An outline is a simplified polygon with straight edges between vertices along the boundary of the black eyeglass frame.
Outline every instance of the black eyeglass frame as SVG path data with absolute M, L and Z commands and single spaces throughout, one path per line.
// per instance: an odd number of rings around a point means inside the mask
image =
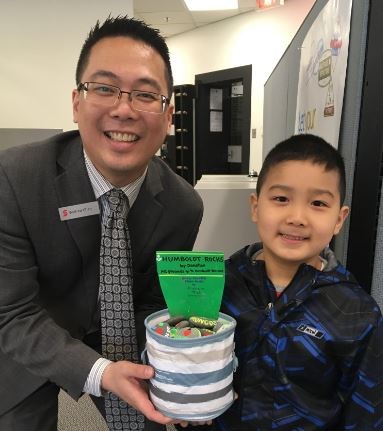
M 103 83 L 94 81 L 86 81 L 78 84 L 77 89 L 79 91 L 89 91 L 87 87 L 90 84 L 96 84 L 114 88 L 119 92 L 118 96 L 112 106 L 114 106 L 117 101 L 121 100 L 121 97 L 124 93 L 128 95 L 128 99 L 132 104 L 132 99 L 131 94 L 134 92 L 139 92 L 151 94 L 161 97 L 162 108 L 162 112 L 157 112 L 141 110 L 134 107 L 134 104 L 132 105 L 133 109 L 141 112 L 145 112 L 155 114 L 160 114 L 164 113 L 166 109 L 166 105 L 170 105 L 170 98 L 167 97 L 159 93 L 152 92 L 144 90 L 135 90 L 127 91 L 121 90 L 121 88 L 117 86 L 110 84 Z

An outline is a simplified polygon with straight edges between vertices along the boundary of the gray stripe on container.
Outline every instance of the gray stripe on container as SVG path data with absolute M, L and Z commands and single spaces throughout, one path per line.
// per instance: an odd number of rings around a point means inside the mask
M 166 371 L 156 369 L 153 381 L 157 381 L 160 383 L 172 384 L 182 386 L 198 386 L 202 384 L 206 385 L 219 382 L 221 381 L 233 373 L 233 360 L 228 365 L 223 368 L 218 370 L 205 373 L 192 373 L 194 374 L 173 373 Z
M 229 393 L 232 389 L 232 384 L 230 384 L 224 388 L 220 390 L 213 392 L 205 394 L 183 394 L 175 392 L 171 393 L 166 392 L 156 387 L 152 384 L 150 384 L 150 392 L 154 395 L 162 400 L 179 404 L 183 404 L 196 403 L 198 404 L 211 401 L 216 400 L 223 397 Z
M 233 400 L 222 408 L 218 410 L 212 411 L 207 412 L 199 414 L 178 414 L 173 411 L 169 410 L 164 409 L 166 408 L 160 407 L 156 407 L 158 411 L 162 413 L 166 416 L 177 419 L 190 420 L 190 421 L 195 420 L 199 421 L 213 419 L 219 416 L 223 413 L 233 404 L 234 400 Z M 198 429 L 195 430 L 198 431 Z

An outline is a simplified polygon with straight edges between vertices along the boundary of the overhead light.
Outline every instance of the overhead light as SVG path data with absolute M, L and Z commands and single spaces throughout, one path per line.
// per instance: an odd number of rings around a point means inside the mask
M 257 5 L 259 9 L 265 9 L 271 7 L 280 6 L 284 5 L 284 0 L 257 0 Z
M 199 11 L 220 10 L 225 10 L 238 9 L 238 0 L 184 0 L 187 7 L 190 11 Z

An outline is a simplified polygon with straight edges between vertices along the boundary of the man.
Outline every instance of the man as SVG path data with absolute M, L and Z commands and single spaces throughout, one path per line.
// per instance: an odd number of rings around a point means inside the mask
M 191 186 L 173 172 L 158 158 L 153 156 L 162 144 L 171 124 L 173 107 L 170 103 L 172 88 L 172 73 L 166 43 L 157 31 L 136 20 L 125 17 L 109 18 L 91 30 L 83 46 L 77 65 L 76 75 L 77 87 L 72 96 L 74 121 L 78 124 L 79 131 L 65 132 L 46 141 L 8 149 L 0 157 L 0 429 L 51 431 L 57 429 L 57 395 L 61 387 L 77 400 L 85 391 L 96 397 L 112 392 L 148 417 L 145 430 L 163 429 L 170 420 L 154 409 L 140 380 L 152 377 L 153 368 L 124 360 L 111 362 L 101 356 L 100 303 L 100 247 L 103 221 L 111 211 L 106 195 L 112 190 L 118 189 L 127 198 L 130 208 L 127 219 L 132 251 L 134 313 L 139 352 L 144 348 L 145 336 L 143 320 L 149 313 L 166 307 L 159 284 L 155 264 L 155 250 L 188 250 L 193 246 L 202 216 L 202 202 Z

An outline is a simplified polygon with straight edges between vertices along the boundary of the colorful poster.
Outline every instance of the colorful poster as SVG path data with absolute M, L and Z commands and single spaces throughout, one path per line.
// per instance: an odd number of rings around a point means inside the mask
M 301 54 L 297 101 L 295 133 L 311 133 L 320 136 L 337 148 L 338 144 L 339 132 L 342 111 L 348 54 L 350 24 L 352 0 L 329 0 L 311 27 L 301 47 Z

